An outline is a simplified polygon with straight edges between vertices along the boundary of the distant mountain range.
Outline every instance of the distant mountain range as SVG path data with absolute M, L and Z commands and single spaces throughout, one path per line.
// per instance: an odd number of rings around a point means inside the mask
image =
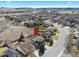
M 79 10 L 79 8 L 37 8 L 37 10 L 56 10 L 57 11 L 62 10 L 60 11 L 69 10 L 75 10 L 73 11 L 78 10 Z
M 4 12 L 5 11 L 9 12 L 18 11 L 31 11 L 35 10 L 42 11 L 43 9 L 43 11 L 47 10 L 51 10 L 60 11 L 70 10 L 75 11 L 75 10 L 79 11 L 79 8 L 31 8 L 25 7 L 27 8 L 23 7 L 25 8 L 13 8 L 5 7 L 1 7 L 0 10 L 0 12 Z

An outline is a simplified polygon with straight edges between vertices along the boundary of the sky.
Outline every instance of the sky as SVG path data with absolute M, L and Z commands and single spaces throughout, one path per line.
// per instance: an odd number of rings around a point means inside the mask
M 79 9 L 79 1 L 0 1 L 0 7 L 31 7 L 36 8 L 45 7 L 49 8 L 47 7 L 64 7 L 62 8 L 67 7 L 78 7 Z

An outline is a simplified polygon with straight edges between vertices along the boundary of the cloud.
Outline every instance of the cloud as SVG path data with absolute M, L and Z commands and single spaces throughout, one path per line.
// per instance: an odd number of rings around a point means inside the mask
M 71 4 L 73 3 L 69 1 L 68 3 Z
M 72 2 L 69 1 L 68 4 L 68 6 L 72 6 Z
M 11 1 L 6 1 L 6 3 L 11 3 Z

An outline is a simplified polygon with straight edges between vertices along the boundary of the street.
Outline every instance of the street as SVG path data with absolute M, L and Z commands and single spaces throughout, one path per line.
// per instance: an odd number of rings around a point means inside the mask
M 42 57 L 61 57 L 64 52 L 66 43 L 67 36 L 71 33 L 69 32 L 70 28 L 65 28 L 67 27 L 64 28 L 60 27 L 58 28 L 61 34 L 59 39 L 58 43 L 57 43 L 48 50 Z

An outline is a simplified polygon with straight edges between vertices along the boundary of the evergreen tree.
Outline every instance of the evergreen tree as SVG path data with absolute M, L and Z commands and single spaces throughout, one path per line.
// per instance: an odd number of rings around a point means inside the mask
M 45 52 L 45 43 L 41 43 L 39 46 L 39 56 L 42 56 Z
M 32 20 L 34 20 L 34 18 L 36 17 L 32 16 Z
M 42 22 L 42 16 L 40 15 L 38 19 L 38 20 Z
M 22 42 L 20 41 L 24 42 L 23 38 L 24 40 L 24 37 L 22 33 L 21 34 L 21 35 L 19 39 L 18 38 L 18 42 Z

